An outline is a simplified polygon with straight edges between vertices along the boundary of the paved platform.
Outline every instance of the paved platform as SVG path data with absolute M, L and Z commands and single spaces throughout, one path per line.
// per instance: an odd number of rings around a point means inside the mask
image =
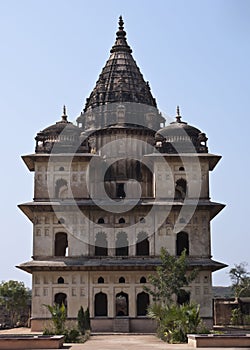
M 162 341 L 153 335 L 149 335 L 123 334 L 111 334 L 105 335 L 92 335 L 86 343 L 82 344 L 65 344 L 64 349 L 75 350 L 190 350 L 195 348 L 190 347 L 186 344 L 168 344 Z M 0 334 L 33 334 L 29 328 L 17 328 L 13 329 L 5 330 L 0 330 Z M 250 349 L 250 348 L 238 348 L 202 348 L 202 350 L 231 350 Z

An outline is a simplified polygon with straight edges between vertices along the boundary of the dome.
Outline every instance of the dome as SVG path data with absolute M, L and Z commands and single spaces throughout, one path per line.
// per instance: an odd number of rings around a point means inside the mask
M 128 44 L 126 37 L 126 33 L 124 30 L 124 22 L 120 15 L 119 22 L 119 27 L 116 36 L 115 42 L 110 52 L 110 55 L 100 74 L 95 86 L 87 100 L 84 108 L 77 120 L 78 125 L 84 130 L 97 129 L 105 127 L 116 123 L 123 119 L 123 122 L 128 123 L 136 121 L 136 123 L 156 130 L 160 127 L 160 123 L 164 120 L 158 111 L 156 101 L 152 94 L 149 84 L 144 78 L 132 55 L 132 50 Z
M 176 121 L 171 123 L 167 126 L 157 131 L 155 138 L 156 142 L 156 146 L 161 152 L 166 153 L 191 153 L 195 152 L 202 153 L 207 153 L 208 151 L 206 143 L 207 139 L 206 135 L 198 129 L 196 127 L 192 126 L 187 123 L 182 121 L 180 116 L 179 107 L 177 107 Z
M 53 153 L 70 152 L 74 152 L 78 150 L 79 144 L 80 129 L 72 123 L 67 120 L 66 108 L 64 105 L 62 118 L 61 120 L 39 132 L 35 138 L 36 142 L 36 153 L 51 153 L 53 149 Z

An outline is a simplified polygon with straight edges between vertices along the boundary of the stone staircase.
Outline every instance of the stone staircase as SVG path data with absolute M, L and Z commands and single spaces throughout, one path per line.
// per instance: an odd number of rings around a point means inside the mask
M 113 331 L 116 333 L 129 333 L 130 329 L 129 324 L 129 318 L 123 317 L 118 317 L 114 319 L 113 326 Z

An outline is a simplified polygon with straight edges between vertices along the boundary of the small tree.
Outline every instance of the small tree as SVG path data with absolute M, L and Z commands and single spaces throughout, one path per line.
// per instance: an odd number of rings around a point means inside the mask
M 81 307 L 78 312 L 78 328 L 81 334 L 84 335 L 85 333 L 86 328 L 85 315 L 83 307 L 81 305 Z
M 148 287 L 143 287 L 147 292 L 153 296 L 153 300 L 159 302 L 163 305 L 171 305 L 173 302 L 173 296 L 178 297 L 181 293 L 182 289 L 187 286 L 193 281 L 197 274 L 197 270 L 194 270 L 187 275 L 187 267 L 186 254 L 185 249 L 182 253 L 181 256 L 177 257 L 170 255 L 165 248 L 162 247 L 160 257 L 161 261 L 161 265 L 156 268 L 156 273 L 149 276 L 149 283 L 152 285 L 153 289 Z
M 200 327 L 202 326 L 201 319 L 199 315 L 199 307 L 194 304 L 189 304 L 189 302 L 184 305 L 178 305 L 176 302 L 177 297 L 181 295 L 184 287 L 185 288 L 193 281 L 197 274 L 197 270 L 193 270 L 187 275 L 188 269 L 185 250 L 179 257 L 171 256 L 166 249 L 162 248 L 160 257 L 161 259 L 161 265 L 156 268 L 156 273 L 149 276 L 149 282 L 152 286 L 151 288 L 145 286 L 144 289 L 153 297 L 154 303 L 149 306 L 148 311 L 148 316 L 158 321 L 158 336 L 171 343 L 186 342 L 187 340 L 187 333 L 198 332 Z
M 11 327 L 13 327 L 21 316 L 24 309 L 30 305 L 31 297 L 31 291 L 25 287 L 24 283 L 17 281 L 11 280 L 9 281 L 0 283 L 0 305 L 6 308 L 7 311 L 9 312 L 10 318 Z
M 234 292 L 235 298 L 237 298 L 241 296 L 246 296 L 244 297 L 250 296 L 250 273 L 249 273 L 246 268 L 247 264 L 243 262 L 239 264 L 235 264 L 234 266 L 235 267 L 230 269 L 229 273 L 232 283 L 232 288 Z
M 86 330 L 91 330 L 91 326 L 90 317 L 89 307 L 87 307 L 87 308 L 84 315 L 85 315 L 85 324 Z

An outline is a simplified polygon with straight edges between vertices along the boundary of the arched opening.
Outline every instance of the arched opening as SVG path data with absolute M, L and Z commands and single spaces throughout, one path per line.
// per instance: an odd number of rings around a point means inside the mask
M 190 292 L 188 292 L 183 289 L 182 288 L 177 296 L 177 303 L 180 305 L 188 304 L 190 301 Z
M 137 239 L 136 248 L 136 255 L 143 256 L 148 256 L 149 254 L 149 241 L 146 233 L 144 232 L 140 232 L 138 235 Z
M 104 282 L 104 278 L 103 277 L 99 277 L 98 279 L 98 283 L 101 284 L 105 283 Z
M 185 171 L 185 169 L 182 165 L 180 168 L 179 166 L 179 171 Z
M 128 316 L 129 304 L 128 298 L 128 294 L 123 292 L 121 292 L 116 295 L 116 316 Z
M 64 224 L 65 222 L 64 218 L 60 218 L 58 221 L 58 224 Z
M 124 218 L 120 218 L 118 222 L 120 223 L 118 224 L 124 224 L 125 223 L 125 219 Z
M 121 198 L 125 198 L 126 196 L 126 194 L 124 188 L 125 184 L 123 183 L 118 183 L 116 186 L 116 197 Z
M 106 234 L 103 232 L 98 232 L 96 236 L 95 243 L 95 256 L 107 256 L 108 254 L 108 245 L 106 237 Z
M 56 233 L 55 238 L 55 256 L 66 256 L 68 245 L 68 241 L 67 234 L 62 232 L 58 232 L 60 233 Z
M 137 316 L 146 316 L 147 314 L 147 310 L 149 303 L 149 294 L 144 292 L 142 292 L 137 295 Z
M 179 257 L 185 248 L 186 251 L 186 255 L 189 255 L 189 238 L 187 233 L 182 231 L 177 234 L 176 245 L 176 253 Z
M 98 224 L 104 224 L 105 222 L 103 218 L 102 217 L 98 219 Z
M 63 303 L 66 309 L 66 314 L 67 312 L 67 295 L 64 293 L 56 293 L 54 296 L 54 303 L 60 306 L 61 306 Z
M 59 171 L 64 171 L 65 169 L 62 165 L 59 169 Z
M 64 278 L 63 277 L 59 277 L 57 281 L 58 284 L 64 284 Z
M 128 243 L 127 234 L 124 232 L 120 232 L 117 234 L 116 245 L 116 256 L 128 256 Z
M 144 276 L 140 278 L 140 283 L 146 283 L 147 282 L 145 277 Z
M 67 198 L 68 196 L 68 185 L 66 180 L 61 178 L 56 181 L 55 190 L 55 198 Z
M 94 306 L 94 310 L 95 316 L 107 316 L 107 311 L 108 307 L 107 302 L 107 296 L 105 293 L 101 292 L 100 292 L 95 295 Z
M 185 199 L 187 191 L 187 183 L 185 179 L 181 178 L 176 181 L 175 192 L 175 199 L 183 199 L 181 200 Z
M 119 279 L 119 283 L 125 283 L 125 278 L 124 277 L 120 277 Z

